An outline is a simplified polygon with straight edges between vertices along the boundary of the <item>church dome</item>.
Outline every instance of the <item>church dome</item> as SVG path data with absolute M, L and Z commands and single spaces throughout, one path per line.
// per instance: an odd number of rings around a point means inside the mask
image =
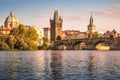
M 6 18 L 5 22 L 7 23 L 12 22 L 18 23 L 19 22 L 17 18 L 15 17 L 13 12 L 10 12 L 10 15 Z

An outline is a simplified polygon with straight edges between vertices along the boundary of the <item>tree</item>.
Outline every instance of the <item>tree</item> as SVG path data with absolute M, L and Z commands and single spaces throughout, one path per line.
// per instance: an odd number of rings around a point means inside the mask
M 28 46 L 28 50 L 38 50 L 38 48 L 34 43 L 34 41 L 28 41 L 26 42 Z
M 38 39 L 38 35 L 36 30 L 34 29 L 36 28 L 30 27 L 29 26 L 26 32 L 25 37 L 31 40 L 36 41 Z
M 13 35 L 14 37 L 18 37 L 19 33 L 19 29 L 17 28 L 13 28 L 12 30 L 11 28 L 10 35 Z
M 24 40 L 25 39 L 21 38 L 20 39 L 19 38 L 15 44 L 15 48 L 17 49 L 24 50 L 28 50 L 28 48 L 29 48 L 27 44 Z
M 38 36 L 37 31 L 32 27 L 28 27 L 21 24 L 20 24 L 18 28 L 15 28 L 11 30 L 10 35 L 14 36 L 14 37 L 16 40 L 15 47 L 16 49 L 27 50 L 36 50 L 37 49 L 37 45 L 35 45 L 36 40 L 37 42 Z M 11 47 L 11 44 L 10 45 Z
M 14 36 L 10 35 L 7 39 L 6 42 L 12 51 L 14 49 L 14 45 L 16 42 L 16 40 Z
M 48 43 L 49 43 L 48 37 L 43 37 L 43 42 L 42 49 L 48 49 L 49 47 Z
M 10 50 L 9 46 L 5 43 L 4 42 L 0 42 L 0 50 Z
M 13 28 L 10 32 L 10 34 L 18 38 L 20 37 L 25 38 L 25 33 L 26 35 L 27 30 L 26 26 L 25 26 L 21 24 L 20 24 L 18 28 Z
M 100 34 L 98 32 L 94 32 L 93 37 L 96 38 L 100 38 Z

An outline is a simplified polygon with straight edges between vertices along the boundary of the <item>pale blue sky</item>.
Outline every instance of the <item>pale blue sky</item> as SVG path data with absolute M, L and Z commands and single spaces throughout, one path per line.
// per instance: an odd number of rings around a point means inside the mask
M 54 10 L 58 10 L 59 14 L 59 15 L 63 17 L 63 29 L 73 29 L 77 30 L 77 29 L 81 31 L 85 31 L 87 30 L 87 26 L 89 23 L 89 18 L 91 14 L 91 12 L 93 13 L 94 23 L 96 26 L 98 31 L 103 31 L 115 29 L 120 32 L 120 0 L 0 0 L 0 25 L 3 25 L 6 18 L 9 15 L 10 11 L 14 11 L 16 17 L 19 19 L 20 23 L 22 23 L 26 25 L 34 25 L 40 27 L 49 27 L 50 25 L 49 21 L 50 17 L 53 18 L 53 16 Z

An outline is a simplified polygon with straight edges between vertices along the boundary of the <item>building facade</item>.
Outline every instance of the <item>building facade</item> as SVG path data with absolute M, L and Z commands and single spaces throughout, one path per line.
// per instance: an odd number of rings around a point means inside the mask
M 19 26 L 19 22 L 17 18 L 15 17 L 13 12 L 10 12 L 10 15 L 5 19 L 4 26 L 1 26 L 0 29 L 0 35 L 5 35 L 3 34 L 7 35 L 10 34 L 10 30 L 14 28 L 17 28 Z
M 0 35 L 6 34 L 4 35 L 10 34 L 10 29 L 9 28 L 1 27 L 0 28 Z
M 85 32 L 81 32 L 77 30 L 65 30 L 64 32 L 63 30 L 62 39 L 63 40 L 67 40 L 78 39 L 82 39 L 87 38 L 87 33 Z
M 10 29 L 15 28 L 17 28 L 19 26 L 19 22 L 17 18 L 15 16 L 13 12 L 10 12 L 10 14 L 6 19 L 4 23 L 4 25 L 5 27 Z
M 80 33 L 80 31 L 76 30 L 67 30 L 63 31 L 62 39 L 64 40 L 68 40 L 77 39 L 77 37 Z
M 114 29 L 111 31 L 106 31 L 103 35 L 103 37 L 110 37 L 115 38 L 120 36 L 120 34 Z
M 62 34 L 62 25 L 63 21 L 59 15 L 58 17 L 58 11 L 55 11 L 54 13 L 54 17 L 52 21 L 50 18 L 50 23 L 51 31 L 50 29 L 51 42 L 53 41 L 53 42 L 57 40 L 61 40 Z
M 45 28 L 44 29 L 44 37 L 47 37 L 50 43 L 50 29 L 51 28 L 47 27 Z
M 43 43 L 44 31 L 44 29 L 42 28 L 37 27 L 33 26 L 33 27 L 37 32 L 38 36 L 38 40 L 36 42 L 37 46 L 41 46 Z

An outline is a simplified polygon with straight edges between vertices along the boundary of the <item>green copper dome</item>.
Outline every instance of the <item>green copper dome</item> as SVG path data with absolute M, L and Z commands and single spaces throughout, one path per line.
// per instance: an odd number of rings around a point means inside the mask
M 18 19 L 15 17 L 13 12 L 10 12 L 10 16 L 7 17 L 5 21 L 5 22 L 9 22 L 7 23 L 12 22 L 18 22 Z

